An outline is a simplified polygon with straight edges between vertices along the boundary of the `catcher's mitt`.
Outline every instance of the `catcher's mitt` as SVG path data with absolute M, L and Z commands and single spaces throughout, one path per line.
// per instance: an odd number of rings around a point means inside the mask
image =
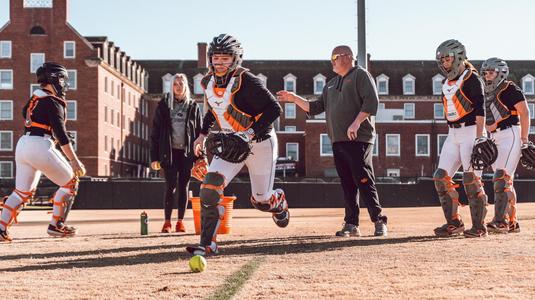
M 206 157 L 203 152 L 203 154 L 194 162 L 191 172 L 191 176 L 198 180 L 202 182 L 207 173 L 208 169 L 208 162 Z
M 530 140 L 530 142 L 523 144 L 521 149 L 522 153 L 520 160 L 521 165 L 526 168 L 526 169 L 531 170 L 535 169 L 535 146 Z
M 471 157 L 471 165 L 474 170 L 482 170 L 492 165 L 496 161 L 498 153 L 498 150 L 494 140 L 487 138 L 480 138 L 476 140 L 476 144 L 474 145 Z
M 248 136 L 244 132 L 228 133 L 217 133 L 209 135 L 205 144 L 207 151 L 222 159 L 232 163 L 241 163 L 248 157 L 251 152 L 251 142 Z

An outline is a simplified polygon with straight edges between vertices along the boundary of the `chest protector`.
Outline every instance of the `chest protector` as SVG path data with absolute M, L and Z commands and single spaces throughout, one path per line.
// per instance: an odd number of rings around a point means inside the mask
M 65 115 L 66 117 L 66 102 L 62 99 L 58 97 L 51 95 L 40 89 L 35 90 L 30 99 L 26 113 L 25 122 L 25 127 L 28 128 L 35 127 L 43 129 L 52 133 L 52 129 L 50 125 L 45 124 L 32 121 L 32 116 L 33 112 L 41 99 L 53 98 L 56 102 L 57 101 L 63 106 Z
M 511 81 L 504 81 L 491 93 L 485 95 L 485 107 L 486 125 L 492 125 L 500 122 L 506 119 L 512 115 L 517 115 L 517 110 L 511 110 L 502 102 L 501 98 L 501 94 L 511 85 Z
M 222 131 L 231 132 L 243 131 L 251 127 L 261 114 L 254 117 L 238 109 L 234 103 L 234 95 L 240 90 L 242 82 L 242 74 L 249 70 L 244 68 L 238 67 L 232 75 L 226 88 L 216 88 L 214 78 L 210 73 L 203 79 L 201 83 L 203 87 L 207 102 L 218 124 Z
M 466 80 L 471 76 L 473 71 L 469 68 L 467 68 L 456 81 L 446 81 L 443 85 L 442 89 L 443 95 L 443 102 L 446 118 L 448 121 L 453 122 L 458 120 L 470 113 L 473 110 L 472 103 L 467 96 L 463 93 L 462 88 Z

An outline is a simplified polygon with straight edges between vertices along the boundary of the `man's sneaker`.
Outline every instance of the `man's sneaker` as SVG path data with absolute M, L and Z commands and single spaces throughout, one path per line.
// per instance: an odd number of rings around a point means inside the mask
M 452 224 L 445 224 L 441 226 L 434 229 L 434 232 L 436 236 L 443 237 L 447 237 L 451 236 L 460 235 L 465 229 L 464 224 L 462 221 L 458 220 L 453 220 Z
M 164 223 L 164 224 L 161 231 L 163 233 L 171 233 L 172 226 L 170 221 L 166 220 Z
M 271 197 L 276 197 L 271 200 L 275 203 L 271 202 L 272 209 L 273 208 L 280 212 L 273 212 L 272 217 L 276 225 L 282 228 L 286 227 L 289 223 L 290 215 L 287 202 L 285 198 L 285 192 L 281 189 L 276 189 L 274 195 Z
M 73 233 L 71 230 L 66 230 L 66 227 L 64 226 L 55 226 L 51 224 L 49 224 L 47 231 L 47 232 L 50 236 L 57 237 L 67 237 L 72 236 L 76 234 L 76 232 Z
M 467 238 L 477 238 L 484 237 L 488 236 L 487 230 L 483 229 L 479 229 L 471 228 L 471 229 L 464 231 L 464 236 Z
M 520 227 L 518 222 L 510 222 L 509 225 L 509 233 L 519 233 L 520 231 Z
M 175 231 L 178 232 L 186 232 L 186 230 L 184 225 L 182 221 L 180 220 L 178 221 L 177 222 L 175 226 Z
M 335 234 L 336 236 L 349 237 L 349 236 L 360 237 L 361 235 L 359 227 L 355 225 L 347 223 L 344 223 L 342 228 L 341 230 L 336 232 Z
M 1 230 L 0 228 L 0 242 L 11 242 L 12 240 L 12 238 L 7 231 L 8 230 Z
M 381 218 L 375 222 L 375 227 L 374 236 L 387 236 L 387 232 L 386 217 L 385 219 L 381 219 Z
M 287 210 L 280 213 L 273 213 L 272 217 L 276 225 L 282 228 L 287 227 L 287 226 L 289 223 L 290 214 L 288 210 Z
M 193 256 L 197 255 L 204 256 L 211 254 L 218 254 L 218 248 L 216 243 L 212 242 L 210 246 L 200 246 L 202 245 L 194 246 L 190 246 L 186 247 L 186 251 L 193 255 Z
M 490 233 L 501 234 L 505 234 L 509 232 L 510 228 L 510 227 L 507 223 L 503 222 L 496 221 L 492 221 L 488 223 L 487 224 L 488 232 Z

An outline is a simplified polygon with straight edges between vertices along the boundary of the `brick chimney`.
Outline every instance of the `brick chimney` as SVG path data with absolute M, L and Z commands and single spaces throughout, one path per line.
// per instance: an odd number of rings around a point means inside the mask
M 197 44 L 198 48 L 198 60 L 197 67 L 202 69 L 206 69 L 208 68 L 207 59 L 207 43 L 199 43 Z

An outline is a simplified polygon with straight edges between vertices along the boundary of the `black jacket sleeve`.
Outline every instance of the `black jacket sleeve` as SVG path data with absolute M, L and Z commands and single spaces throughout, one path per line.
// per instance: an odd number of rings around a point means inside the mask
M 46 107 L 49 122 L 55 137 L 58 141 L 61 147 L 62 146 L 67 144 L 71 142 L 68 137 L 67 132 L 65 125 L 65 110 L 63 106 L 57 101 L 52 99 L 48 99 L 47 101 L 41 101 Z
M 210 128 L 214 125 L 215 121 L 215 118 L 210 108 L 209 108 L 202 120 L 202 127 L 200 133 L 204 134 L 202 135 L 207 135 L 209 132 Z M 198 114 L 201 115 L 202 115 L 202 113 Z M 209 105 L 207 104 L 205 103 L 205 105 Z
M 262 114 L 260 118 L 250 127 L 257 133 L 265 131 L 282 113 L 282 109 L 276 99 L 267 88 L 265 88 L 261 80 L 248 72 L 244 76 L 245 83 L 249 88 L 249 92 L 247 96 L 250 100 L 255 111 Z
M 161 118 L 162 120 L 160 107 L 162 104 L 162 102 L 160 102 L 157 107 L 154 114 L 152 130 L 150 138 L 151 140 L 151 148 L 150 152 L 151 156 L 151 161 L 160 161 L 159 152 L 160 154 L 159 147 L 159 143 L 161 127 Z

